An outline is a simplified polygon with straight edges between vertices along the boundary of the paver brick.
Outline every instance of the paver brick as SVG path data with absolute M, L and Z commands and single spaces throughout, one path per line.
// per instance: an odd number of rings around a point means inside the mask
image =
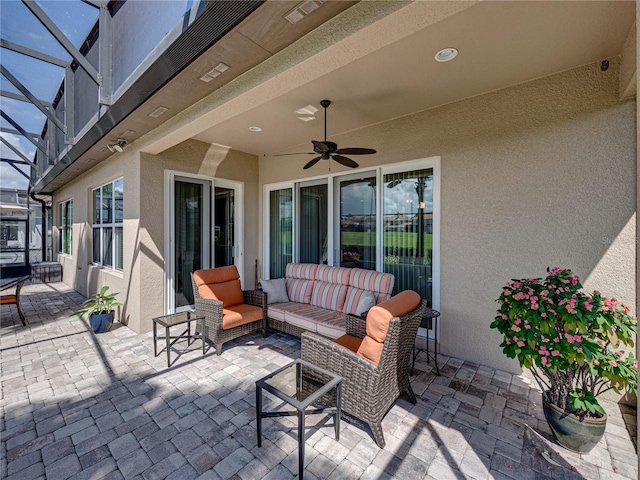
M 43 463 L 39 462 L 6 477 L 6 480 L 29 480 L 38 478 L 42 478 L 45 474 L 45 469 Z
M 109 449 L 106 445 L 97 448 L 90 451 L 79 458 L 80 463 L 83 469 L 86 469 L 98 463 L 107 458 L 111 457 L 111 453 Z
M 45 471 L 48 478 L 55 479 L 65 480 L 70 477 L 79 472 L 82 468 L 78 458 L 75 454 L 70 454 L 63 457 L 46 467 Z
M 94 449 L 102 446 L 106 445 L 117 438 L 116 432 L 112 428 L 99 434 L 78 444 L 75 448 L 78 455 L 82 456 Z
M 142 473 L 152 466 L 152 462 L 147 455 L 142 449 L 137 449 L 117 461 L 117 466 L 126 480 Z
M 40 451 L 35 451 L 19 457 L 13 461 L 8 463 L 7 468 L 6 475 L 12 475 L 20 471 L 37 463 L 42 462 L 42 457 Z
M 252 454 L 244 447 L 240 447 L 224 458 L 215 465 L 214 469 L 222 478 L 226 479 L 230 478 L 238 472 L 254 458 Z

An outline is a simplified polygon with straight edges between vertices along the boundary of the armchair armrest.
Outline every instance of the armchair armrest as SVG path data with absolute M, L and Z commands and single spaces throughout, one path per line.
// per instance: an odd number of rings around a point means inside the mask
M 364 338 L 366 334 L 366 321 L 364 317 L 347 314 L 346 317 L 346 333 L 353 336 L 360 338 Z
M 244 299 L 244 303 L 265 308 L 267 304 L 267 295 L 265 291 L 259 290 L 244 290 L 243 293 Z
M 303 332 L 301 338 L 301 358 L 321 368 L 328 370 L 341 376 L 347 381 L 350 379 L 359 379 L 359 383 L 373 384 L 378 379 L 378 367 L 369 361 L 361 357 L 345 347 L 336 343 L 332 340 L 328 338 L 312 332 Z
M 223 302 L 218 300 L 210 299 L 195 298 L 195 309 L 197 315 L 201 315 L 205 317 L 205 325 L 210 328 L 218 329 L 222 329 L 223 309 Z

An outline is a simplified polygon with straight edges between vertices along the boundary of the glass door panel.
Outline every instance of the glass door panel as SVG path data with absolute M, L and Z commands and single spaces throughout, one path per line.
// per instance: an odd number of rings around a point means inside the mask
M 293 191 L 290 187 L 285 189 L 275 190 L 269 191 L 269 278 L 273 279 L 285 277 L 285 272 L 286 264 L 292 262 L 293 242 Z
M 174 270 L 174 282 L 175 302 L 174 307 L 177 311 L 182 307 L 192 305 L 194 301 L 190 275 L 194 271 L 205 267 L 203 260 L 203 254 L 206 247 L 204 239 L 207 226 L 209 187 L 203 183 L 198 183 L 176 180 L 174 188 L 174 205 L 175 209 L 174 228 L 174 257 L 175 261 Z
M 339 181 L 339 204 L 340 208 L 339 219 L 339 259 L 341 267 L 354 267 L 376 270 L 376 176 L 370 177 Z
M 384 175 L 383 200 L 384 225 L 383 230 L 383 261 L 384 271 L 394 274 L 396 279 L 395 288 L 397 292 L 410 289 L 419 293 L 423 299 L 427 300 L 429 306 L 432 306 L 432 267 L 433 201 L 433 169 L 425 169 Z
M 299 262 L 304 263 L 327 264 L 328 240 L 328 219 L 327 215 L 328 201 L 328 187 L 326 183 L 321 185 L 305 186 L 299 188 L 300 207 L 299 214 Z
M 215 224 L 214 229 L 214 244 L 215 252 L 214 257 L 215 267 L 219 267 L 233 265 L 235 260 L 234 248 L 235 246 L 235 190 L 231 188 L 225 188 L 216 186 L 214 198 L 214 220 Z

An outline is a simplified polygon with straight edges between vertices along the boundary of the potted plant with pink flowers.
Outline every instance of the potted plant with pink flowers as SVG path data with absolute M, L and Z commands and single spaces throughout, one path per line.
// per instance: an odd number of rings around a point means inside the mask
M 590 451 L 598 442 L 604 433 L 607 416 L 596 397 L 608 391 L 637 393 L 637 362 L 632 350 L 637 330 L 637 320 L 630 312 L 630 307 L 613 298 L 608 298 L 595 291 L 590 294 L 583 291 L 579 278 L 567 269 L 554 268 L 549 270 L 546 279 L 531 278 L 508 281 L 497 301 L 500 306 L 491 327 L 497 329 L 504 337 L 501 346 L 508 358 L 517 358 L 521 366 L 529 368 L 541 388 L 545 416 L 558 442 L 569 449 L 583 453 Z

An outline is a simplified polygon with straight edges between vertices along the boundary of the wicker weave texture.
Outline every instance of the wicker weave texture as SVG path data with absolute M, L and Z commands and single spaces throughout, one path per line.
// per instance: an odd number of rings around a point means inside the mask
M 263 318 L 259 320 L 227 329 L 223 329 L 222 325 L 223 315 L 223 305 L 222 301 L 200 298 L 199 291 L 191 274 L 194 295 L 196 315 L 201 315 L 205 317 L 205 336 L 214 343 L 217 355 L 221 355 L 222 351 L 222 346 L 226 342 L 257 331 L 262 331 L 264 337 L 266 335 L 267 321 L 266 310 L 267 312 L 266 293 L 254 290 L 243 291 L 244 303 L 255 306 L 262 307 L 263 311 Z
M 426 300 L 417 309 L 406 315 L 391 319 L 380 362 L 377 366 L 344 347 L 325 337 L 309 332 L 302 333 L 302 359 L 343 377 L 342 409 L 368 423 L 378 446 L 382 449 L 385 444 L 381 423 L 383 417 L 391 406 L 402 393 L 414 404 L 417 400 L 411 388 L 409 376 L 409 361 L 423 312 L 426 307 Z M 357 317 L 353 317 L 347 324 L 355 325 Z M 359 327 L 352 332 L 360 333 Z

